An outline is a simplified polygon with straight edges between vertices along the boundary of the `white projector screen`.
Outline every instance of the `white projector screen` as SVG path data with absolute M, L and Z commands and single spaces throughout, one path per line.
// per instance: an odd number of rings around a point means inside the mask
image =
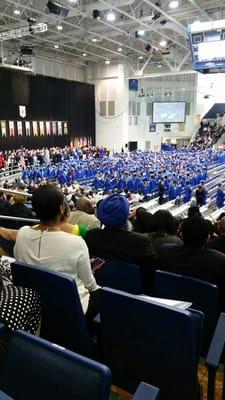
M 154 102 L 153 105 L 153 123 L 181 123 L 185 122 L 185 102 Z

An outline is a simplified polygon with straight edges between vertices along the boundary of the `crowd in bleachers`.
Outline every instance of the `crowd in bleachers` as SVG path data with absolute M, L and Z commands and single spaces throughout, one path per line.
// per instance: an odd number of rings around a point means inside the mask
M 208 121 L 203 119 L 200 124 L 200 127 L 196 135 L 195 140 L 191 143 L 191 147 L 194 148 L 205 149 L 210 147 L 217 143 L 218 139 L 225 133 L 225 127 L 218 124 L 217 120 Z
M 44 272 L 56 272 L 75 281 L 80 312 L 84 317 L 91 335 L 97 324 L 92 322 L 100 311 L 101 316 L 103 348 L 118 342 L 118 335 L 112 336 L 107 343 L 108 329 L 115 317 L 115 310 L 117 306 L 122 329 L 122 318 L 123 304 L 132 303 L 132 308 L 124 320 L 128 328 L 133 309 L 135 317 L 142 310 L 142 306 L 136 295 L 156 296 L 154 289 L 154 277 L 157 269 L 199 279 L 217 286 L 219 293 L 219 311 L 225 311 L 225 216 L 222 212 L 215 224 L 203 218 L 199 207 L 206 203 L 207 192 L 202 181 L 208 180 L 208 168 L 211 164 L 224 161 L 224 156 L 222 152 L 213 153 L 208 149 L 202 152 L 183 149 L 179 151 L 168 153 L 135 152 L 131 154 L 115 154 L 110 157 L 104 150 L 96 157 L 92 150 L 86 153 L 79 150 L 79 154 L 70 155 L 66 161 L 45 162 L 36 169 L 40 176 L 30 176 L 36 171 L 32 166 L 25 167 L 22 179 L 11 184 L 6 181 L 4 189 L 17 189 L 18 193 L 11 195 L 2 194 L 0 200 L 0 214 L 29 218 L 37 218 L 36 223 L 28 222 L 28 226 L 0 226 L 0 245 L 3 251 L 6 241 L 15 244 L 13 254 L 16 263 L 27 264 L 21 271 L 23 279 L 28 282 L 26 267 L 32 271 L 32 265 L 42 268 Z M 18 328 L 36 334 L 40 322 L 44 325 L 46 321 L 46 314 L 42 312 L 46 304 L 36 285 L 21 287 L 15 276 L 15 266 L 10 266 L 3 258 L 1 262 L 0 287 L 1 292 L 0 307 L 0 321 L 7 327 L 0 339 L 0 353 L 4 354 L 5 348 L 12 333 Z M 186 219 L 176 218 L 167 210 L 160 210 L 152 214 L 141 206 L 131 209 L 130 205 L 139 193 L 139 201 L 151 193 L 157 193 L 162 204 L 166 198 L 172 200 L 180 196 L 186 196 L 189 203 L 194 193 L 195 202 L 191 204 Z M 137 291 L 137 281 L 133 281 L 135 296 L 126 298 L 126 294 L 101 290 L 102 285 L 122 290 L 129 279 L 121 262 L 134 265 L 141 277 Z M 219 186 L 217 192 L 217 205 L 222 208 L 224 203 L 223 187 Z M 105 278 L 110 272 L 110 261 L 117 263 L 116 276 L 111 276 L 109 281 Z M 59 340 L 54 326 L 50 340 L 67 347 L 68 343 Z M 131 373 L 130 383 L 125 384 L 125 388 L 135 391 L 137 384 Z M 181 398 L 176 392 L 176 388 L 171 385 L 169 398 L 177 400 Z M 82 183 L 90 176 L 92 171 L 92 185 L 82 188 Z M 26 194 L 32 194 L 31 205 L 26 204 Z M 53 170 L 52 179 L 44 174 Z M 65 181 L 61 181 L 61 172 L 65 173 Z M 156 310 L 149 306 L 149 312 L 154 314 Z M 167 305 L 163 313 L 170 313 Z M 148 187 L 145 193 L 141 185 Z M 120 350 L 123 359 L 123 345 Z M 106 361 L 108 352 L 104 349 Z M 175 192 L 180 185 L 180 193 Z M 50 308 L 55 303 L 51 299 Z M 143 327 L 140 332 L 147 332 Z M 143 375 L 142 380 L 149 378 Z M 166 388 L 160 387 L 163 393 Z M 134 332 L 138 329 L 134 326 Z

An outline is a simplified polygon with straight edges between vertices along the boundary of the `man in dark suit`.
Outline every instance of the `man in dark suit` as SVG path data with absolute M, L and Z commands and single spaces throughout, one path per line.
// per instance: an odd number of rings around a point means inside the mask
M 194 277 L 216 284 L 219 288 L 222 308 L 225 310 L 225 255 L 215 250 L 209 249 L 204 247 L 209 237 L 209 230 L 207 222 L 202 217 L 196 216 L 197 217 L 192 217 L 185 220 L 181 227 L 181 232 L 184 244 L 183 246 L 171 245 L 163 245 L 160 249 L 157 264 L 160 268 L 171 272 L 175 272 Z
M 206 245 L 207 248 L 213 249 L 225 254 L 225 217 L 224 217 L 219 221 L 218 226 L 218 228 L 219 236 L 214 239 L 210 240 Z
M 129 205 L 125 196 L 114 194 L 101 201 L 97 207 L 97 215 L 99 219 L 104 226 L 104 229 L 93 229 L 87 232 L 85 239 L 91 255 L 93 255 L 108 259 L 115 259 L 140 265 L 143 278 L 143 283 L 146 287 L 146 291 L 150 283 L 151 278 L 154 255 L 150 242 L 144 235 L 137 233 L 128 231 L 126 227 L 129 211 Z

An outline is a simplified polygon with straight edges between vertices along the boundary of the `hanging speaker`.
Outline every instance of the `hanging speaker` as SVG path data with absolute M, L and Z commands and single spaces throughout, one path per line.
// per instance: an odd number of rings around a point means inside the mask
M 63 17 L 67 17 L 70 10 L 61 4 L 57 2 L 50 0 L 49 0 L 47 4 L 47 5 L 49 12 Z

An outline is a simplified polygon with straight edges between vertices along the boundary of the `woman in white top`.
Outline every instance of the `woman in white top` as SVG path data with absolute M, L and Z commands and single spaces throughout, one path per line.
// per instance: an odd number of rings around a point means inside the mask
M 44 267 L 59 272 L 64 273 L 75 279 L 82 307 L 85 314 L 91 318 L 97 314 L 97 295 L 99 287 L 97 285 L 91 270 L 89 255 L 87 246 L 82 238 L 62 231 L 60 227 L 62 218 L 65 212 L 65 206 L 63 193 L 53 185 L 48 184 L 39 187 L 34 193 L 32 199 L 32 204 L 33 208 L 40 220 L 40 224 L 33 227 L 24 226 L 18 232 L 14 249 L 14 256 L 18 262 Z M 89 295 L 93 292 L 93 296 Z

